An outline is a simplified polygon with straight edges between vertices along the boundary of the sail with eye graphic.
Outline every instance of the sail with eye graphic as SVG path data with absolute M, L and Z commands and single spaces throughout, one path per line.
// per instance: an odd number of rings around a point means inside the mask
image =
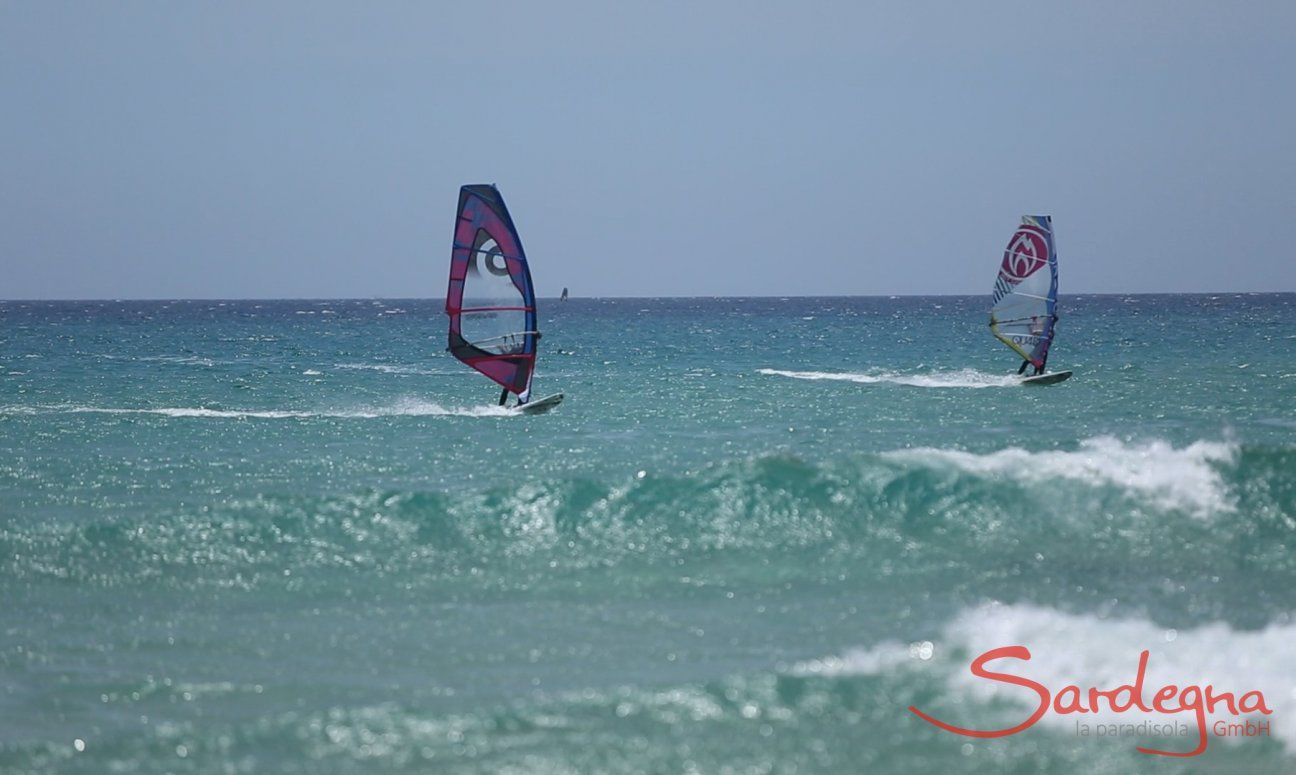
M 454 357 L 493 380 L 524 403 L 529 399 L 539 336 L 532 279 L 521 241 L 501 194 L 494 185 L 465 185 L 460 189 L 445 310 L 449 316 L 449 350 Z
M 542 414 L 561 403 L 562 393 L 531 402 L 531 393 L 539 338 L 535 294 L 528 262 L 518 233 L 501 194 L 492 183 L 461 186 L 454 231 L 446 305 L 449 320 L 448 349 L 454 357 L 486 376 L 503 388 L 499 403 L 503 407 L 509 394 L 517 395 L 517 409 L 526 414 Z
M 1022 221 L 1004 251 L 995 281 L 990 316 L 990 328 L 995 337 L 1017 353 L 1026 362 L 1034 366 L 1036 374 L 1043 374 L 1053 339 L 1057 320 L 1058 266 L 1051 216 L 1023 216 Z

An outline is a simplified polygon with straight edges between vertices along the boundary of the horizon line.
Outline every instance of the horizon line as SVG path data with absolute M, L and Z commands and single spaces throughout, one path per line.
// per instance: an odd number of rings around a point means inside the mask
M 74 302 L 90 303 L 99 302 L 237 302 L 260 301 L 266 302 L 315 301 L 391 301 L 414 302 L 437 301 L 442 297 L 364 296 L 347 297 L 301 296 L 267 297 L 75 297 L 53 298 L 34 297 L 0 298 L 0 304 L 19 302 L 36 302 L 51 303 Z M 987 293 L 931 293 L 801 294 L 712 295 L 706 294 L 651 296 L 619 295 L 569 296 L 568 300 L 605 300 L 768 299 L 939 298 L 989 297 L 993 294 Z M 1143 296 L 1287 295 L 1296 294 L 1296 290 L 1290 291 L 1217 291 L 1070 292 L 1063 297 L 1107 296 L 1120 297 Z M 537 299 L 559 301 L 561 296 L 538 296 Z

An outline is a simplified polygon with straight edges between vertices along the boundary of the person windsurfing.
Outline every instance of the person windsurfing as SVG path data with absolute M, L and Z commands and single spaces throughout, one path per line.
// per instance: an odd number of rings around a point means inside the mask
M 1057 257 L 1054 243 L 1051 216 L 1027 216 L 1022 219 L 1003 253 L 993 288 L 989 323 L 992 334 L 1021 358 L 1017 375 L 1026 375 L 1028 366 L 1035 365 L 1033 376 L 1044 375 L 1057 319 Z M 1064 372 L 1055 382 L 1066 378 L 1071 372 Z
M 1043 374 L 1045 369 L 1046 358 L 1040 364 L 1034 367 L 1034 370 L 1031 376 L 1037 376 Z M 1028 367 L 1032 365 L 1032 362 L 1024 359 L 1017 373 L 1019 375 L 1023 375 Z

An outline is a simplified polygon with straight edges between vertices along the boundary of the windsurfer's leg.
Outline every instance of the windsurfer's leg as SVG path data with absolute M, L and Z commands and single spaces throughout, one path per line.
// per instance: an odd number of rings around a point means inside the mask
M 499 400 L 499 406 L 505 406 L 508 396 L 509 392 L 507 388 L 504 388 L 501 393 Z
M 1024 359 L 1019 368 L 1018 373 L 1019 375 L 1023 375 L 1030 362 Z

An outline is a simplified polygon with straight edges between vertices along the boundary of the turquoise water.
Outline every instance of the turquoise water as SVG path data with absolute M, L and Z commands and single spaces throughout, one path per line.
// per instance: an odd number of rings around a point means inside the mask
M 543 300 L 536 395 L 564 391 L 568 400 L 548 416 L 514 417 L 492 407 L 499 391 L 444 353 L 444 317 L 435 301 L 0 302 L 0 771 L 631 771 L 1126 771 L 1171 763 L 1133 750 L 1144 738 L 1090 739 L 1054 713 L 1019 735 L 985 741 L 942 732 L 906 710 L 911 705 L 965 726 L 1010 727 L 1031 713 L 1031 693 L 970 678 L 967 663 L 985 649 L 1019 642 L 1035 655 L 1020 671 L 1045 684 L 1109 687 L 1132 680 L 1141 648 L 1151 650 L 1149 688 L 1176 681 L 1263 692 L 1273 710 L 1271 735 L 1211 742 L 1191 767 L 1262 772 L 1296 767 L 1296 621 L 1296 294 L 1065 297 L 1050 368 L 1076 370 L 1070 382 L 1043 389 L 1013 385 L 1016 360 L 985 329 L 987 297 Z M 1161 739 L 1164 748 L 1191 749 L 1196 739 Z

